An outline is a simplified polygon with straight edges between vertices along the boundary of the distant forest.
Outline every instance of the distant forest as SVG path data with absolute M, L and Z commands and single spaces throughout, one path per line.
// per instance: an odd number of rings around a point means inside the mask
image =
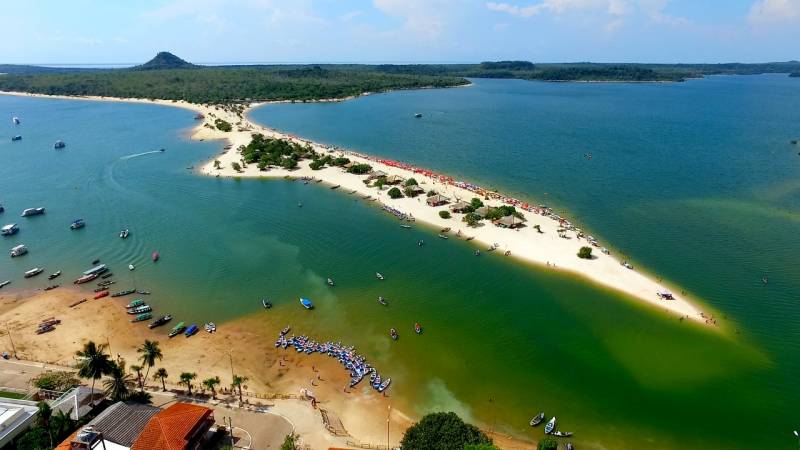
M 128 69 L 86 69 L 9 65 L 0 65 L 0 90 L 59 95 L 87 95 L 175 100 L 183 100 L 196 103 L 228 103 L 270 100 L 309 100 L 346 97 L 371 92 L 432 87 L 447 87 L 468 84 L 467 78 L 501 78 L 546 81 L 644 82 L 678 82 L 707 75 L 730 74 L 787 73 L 794 77 L 800 76 L 800 62 L 752 64 L 602 64 L 598 63 L 536 64 L 525 61 L 502 61 L 471 64 L 369 65 L 285 65 L 233 66 L 196 66 L 163 51 L 148 63 Z

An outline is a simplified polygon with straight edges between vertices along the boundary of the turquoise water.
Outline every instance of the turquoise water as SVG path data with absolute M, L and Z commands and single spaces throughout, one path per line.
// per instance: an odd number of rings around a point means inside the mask
M 676 85 L 581 85 L 482 80 L 472 88 L 387 94 L 334 105 L 274 105 L 254 112 L 253 119 L 309 137 L 414 162 L 529 195 L 565 210 L 612 244 L 622 244 L 634 260 L 693 293 L 726 314 L 742 334 L 722 335 L 675 321 L 603 288 L 487 255 L 475 259 L 468 243 L 438 240 L 422 227 L 403 231 L 392 218 L 340 191 L 285 181 L 229 180 L 201 177 L 187 170 L 219 151 L 220 143 L 191 143 L 185 138 L 192 112 L 156 106 L 0 97 L 1 134 L 23 134 L 21 143 L 0 138 L 0 200 L 7 208 L 0 221 L 21 223 L 18 236 L 1 240 L 6 248 L 25 242 L 31 253 L 21 258 L 0 257 L 0 279 L 12 279 L 15 288 L 41 288 L 47 279 L 22 280 L 22 271 L 39 264 L 51 272 L 62 268 L 69 282 L 96 257 L 111 265 L 121 288 L 131 285 L 150 290 L 157 312 L 170 312 L 180 320 L 221 322 L 251 313 L 262 319 L 269 338 L 288 322 L 295 330 L 354 344 L 393 380 L 392 396 L 414 413 L 450 408 L 486 426 L 534 438 L 542 435 L 525 424 L 539 409 L 558 416 L 563 429 L 575 431 L 578 448 L 760 448 L 793 446 L 798 344 L 796 265 L 791 264 L 798 198 L 796 150 L 787 145 L 797 118 L 790 84 L 780 77 L 719 78 Z M 18 218 L 23 207 L 47 206 L 44 217 Z M 300 309 L 298 296 L 310 296 L 318 307 L 312 314 Z M 272 298 L 277 307 L 265 314 L 258 303 L 263 295 Z M 86 229 L 69 231 L 70 220 L 85 217 Z M 401 339 L 393 344 L 386 334 L 389 327 L 400 329 Z M 689 112 L 713 138 L 692 129 Z M 426 328 L 420 337 L 410 331 L 417 320 Z M 57 138 L 69 145 L 59 153 L 51 148 Z M 378 294 L 390 299 L 388 309 L 376 304 Z M 156 265 L 148 260 L 153 249 L 163 256 Z M 132 229 L 128 240 L 116 237 L 121 228 Z M 10 115 L 19 115 L 24 123 L 15 130 Z M 324 285 L 327 275 L 338 281 L 335 290 Z M 769 271 L 770 284 L 761 286 L 761 271 Z M 373 279 L 376 269 L 388 277 L 383 283 Z M 422 120 L 408 119 L 416 111 L 426 114 Z

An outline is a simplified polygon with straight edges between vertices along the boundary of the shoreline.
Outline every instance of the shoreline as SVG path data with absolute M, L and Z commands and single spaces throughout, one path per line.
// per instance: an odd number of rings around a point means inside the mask
M 449 210 L 448 206 L 430 207 L 422 201 L 425 197 L 390 199 L 386 193 L 388 188 L 380 191 L 363 183 L 364 176 L 346 173 L 341 168 L 328 166 L 316 171 L 309 169 L 309 160 L 300 161 L 296 170 L 272 168 L 262 172 L 253 164 L 236 173 L 231 166 L 232 162 L 242 163 L 238 148 L 249 143 L 253 133 L 260 133 L 269 138 L 283 139 L 310 146 L 320 154 L 336 156 L 342 155 L 357 163 L 364 163 L 391 176 L 396 175 L 405 179 L 414 177 L 425 190 L 433 189 L 452 200 L 460 199 L 468 202 L 473 197 L 481 198 L 488 207 L 509 204 L 509 198 L 495 192 L 489 192 L 493 199 L 487 200 L 478 192 L 465 188 L 468 182 L 457 182 L 450 177 L 410 165 L 344 149 L 339 149 L 276 130 L 250 121 L 247 113 L 253 109 L 269 103 L 288 103 L 292 101 L 258 102 L 232 107 L 196 104 L 183 101 L 85 96 L 69 96 L 0 91 L 1 95 L 77 100 L 124 102 L 178 107 L 190 110 L 204 117 L 189 132 L 191 141 L 224 140 L 228 143 L 220 153 L 194 170 L 199 174 L 232 178 L 305 178 L 314 179 L 364 197 L 369 195 L 379 203 L 411 215 L 418 221 L 439 229 L 449 228 L 460 231 L 463 237 L 469 236 L 484 249 L 498 243 L 498 252 L 510 252 L 508 256 L 551 270 L 563 270 L 641 301 L 650 306 L 680 319 L 688 319 L 696 323 L 714 326 L 713 313 L 706 314 L 683 295 L 672 292 L 674 300 L 661 300 L 657 294 L 665 289 L 664 284 L 652 275 L 623 267 L 615 255 L 593 252 L 593 259 L 585 260 L 577 257 L 578 248 L 590 245 L 585 238 L 578 238 L 575 230 L 569 230 L 567 239 L 558 237 L 562 223 L 529 211 L 521 210 L 526 221 L 524 227 L 513 230 L 499 228 L 483 220 L 480 227 L 469 228 L 455 212 L 450 220 L 438 216 L 438 211 Z M 229 133 L 218 130 L 211 124 L 218 118 L 227 121 L 234 127 Z M 313 102 L 339 102 L 358 97 L 351 96 L 343 99 L 320 99 Z M 220 169 L 214 167 L 214 161 L 219 161 Z M 537 224 L 543 233 L 533 229 Z M 515 204 L 519 212 L 521 205 Z

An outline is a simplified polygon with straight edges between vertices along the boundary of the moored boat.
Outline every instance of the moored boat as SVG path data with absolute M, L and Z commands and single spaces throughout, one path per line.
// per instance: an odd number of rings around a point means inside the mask
M 399 336 L 397 332 L 394 328 L 391 328 L 390 331 L 390 336 L 392 339 L 393 340 L 397 340 Z
M 409 229 L 412 227 L 409 225 L 403 224 L 399 226 L 402 228 Z
M 420 334 L 421 334 L 422 330 L 422 328 L 420 324 L 419 323 L 415 323 L 414 327 L 415 333 Z
M 385 306 L 388 306 L 388 303 L 384 297 L 380 296 L 378 297 L 378 301 L 381 305 Z
M 262 301 L 261 302 L 264 309 L 269 309 L 273 306 L 271 302 L 267 299 L 262 299 Z
M 20 141 L 22 140 L 22 136 L 20 135 L 16 135 L 11 138 L 12 142 L 16 141 Z
M 129 236 L 129 230 L 127 229 L 123 229 L 125 230 L 120 231 L 119 236 L 120 238 L 125 239 Z
M 81 284 L 89 282 L 95 279 L 99 276 L 97 273 L 93 273 L 89 274 L 85 274 L 80 277 L 74 281 L 74 284 Z
M 128 309 L 133 308 L 144 305 L 145 303 L 146 302 L 142 299 L 135 299 L 132 301 L 127 305 L 124 307 Z
M 380 280 L 384 280 L 385 277 L 380 273 L 376 272 L 376 274 L 375 274 L 377 279 Z
M 83 272 L 83 275 L 97 274 L 98 275 L 102 274 L 108 271 L 107 265 L 103 264 L 99 264 L 86 271 Z M 94 264 L 98 264 L 100 260 L 96 260 L 92 263 Z
M 148 320 L 152 318 L 152 314 L 149 312 L 145 312 L 147 313 L 142 313 L 137 315 L 134 319 L 131 319 L 131 322 L 138 322 Z
M 335 283 L 333 279 L 329 278 L 327 278 L 327 284 L 332 287 L 335 286 Z
M 151 258 L 153 262 L 155 262 L 159 260 L 160 256 L 158 252 L 157 251 L 153 251 L 151 255 Z
M 111 294 L 111 297 L 118 297 L 128 295 L 136 292 L 136 290 L 134 289 L 127 289 L 129 290 L 125 290 L 117 292 L 116 292 L 113 294 Z
M 57 149 L 62 149 L 66 147 L 66 145 L 64 141 L 62 140 L 57 140 L 54 144 L 54 148 Z
M 314 308 L 313 304 L 310 299 L 304 298 L 300 298 L 300 302 L 303 307 L 309 310 L 313 309 Z
M 286 327 L 282 329 L 280 334 L 282 335 L 282 336 L 287 334 L 290 331 L 291 327 L 287 325 Z
M 198 326 L 194 324 L 192 324 L 186 329 L 184 333 L 186 338 L 190 337 L 198 332 L 199 330 Z
M 530 426 L 533 427 L 539 425 L 545 418 L 545 414 L 544 412 L 540 412 L 537 416 L 533 417 L 530 421 Z
M 148 328 L 152 329 L 163 325 L 167 323 L 172 320 L 172 316 L 168 314 L 163 316 L 162 316 L 157 319 L 149 324 L 148 323 Z
M 24 255 L 28 252 L 28 250 L 26 246 L 22 244 L 21 244 L 12 248 L 10 252 L 10 255 L 12 258 Z
M 55 285 L 48 286 L 44 288 L 45 291 L 49 291 L 57 288 L 61 286 L 59 284 L 55 284 Z
M 172 328 L 172 329 L 168 335 L 171 338 L 179 334 L 185 330 L 186 329 L 185 324 L 184 322 L 179 322 L 176 326 Z
M 135 268 L 136 267 L 132 264 L 129 264 L 128 267 L 130 271 L 133 271 Z
M 204 326 L 205 331 L 209 333 L 212 333 L 216 331 L 216 326 L 214 322 L 208 322 L 210 323 L 206 323 Z
M 14 116 L 13 118 L 12 116 L 12 122 L 14 125 L 18 125 L 22 122 L 21 121 L 18 117 Z
M 102 291 L 101 291 L 94 296 L 94 299 L 99 299 L 105 297 L 109 295 L 109 291 L 108 290 L 104 290 Z
M 551 434 L 558 437 L 569 437 L 573 435 L 573 433 L 572 432 L 568 432 L 556 431 Z
M 388 378 L 382 382 L 378 388 L 377 387 L 378 392 L 382 392 L 386 390 L 389 386 L 391 383 L 391 378 Z
M 2 288 L 10 284 L 12 282 L 9 280 L 5 280 L 7 281 L 0 282 L 0 288 Z
M 10 236 L 17 233 L 19 229 L 17 224 L 7 224 L 0 228 L 0 235 L 6 236 Z
M 21 216 L 24 217 L 28 217 L 32 216 L 41 215 L 45 213 L 45 208 L 41 207 L 36 207 L 38 208 L 28 208 L 22 211 Z
M 106 279 L 112 277 L 113 275 L 113 273 L 107 273 L 101 276 L 102 279 Z
M 552 417 L 546 424 L 544 429 L 544 433 L 547 434 L 551 434 L 553 431 L 555 427 L 556 423 L 556 417 Z
M 49 275 L 48 278 L 50 280 L 54 279 L 60 276 L 62 272 L 61 270 L 56 271 L 56 272 Z
M 132 308 L 125 309 L 128 314 L 139 314 L 152 311 L 152 307 L 146 304 L 142 304 L 142 305 Z
M 79 229 L 85 227 L 85 223 L 84 219 L 75 219 L 70 225 L 70 229 L 74 230 Z
M 448 236 L 442 234 L 438 234 L 438 237 L 442 239 L 449 239 Z
M 44 268 L 37 268 L 39 267 L 28 270 L 24 273 L 24 277 L 26 278 L 30 278 L 35 276 L 38 275 L 43 272 Z

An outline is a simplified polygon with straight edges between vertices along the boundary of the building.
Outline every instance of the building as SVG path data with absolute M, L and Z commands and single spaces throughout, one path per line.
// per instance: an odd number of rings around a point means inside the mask
M 96 389 L 92 390 L 90 387 L 79 385 L 55 399 L 51 403 L 51 407 L 54 411 L 61 411 L 66 414 L 68 413 L 73 420 L 79 420 L 91 411 L 99 403 L 106 397 L 101 390 Z
M 154 415 L 149 421 L 131 447 L 131 450 L 195 450 L 201 448 L 207 439 L 208 432 L 214 423 L 213 410 L 196 404 L 176 403 Z
M 390 175 L 392 176 L 388 176 L 386 180 L 386 184 L 392 185 L 396 185 L 401 183 L 406 180 L 402 177 L 397 175 Z
M 523 219 L 518 218 L 513 215 L 508 215 L 492 222 L 497 226 L 504 228 L 517 228 L 523 226 Z
M 408 189 L 410 196 L 416 196 L 422 194 L 426 193 L 425 192 L 424 188 L 418 185 L 411 185 L 413 186 L 409 186 L 405 189 Z
M 388 174 L 382 171 L 379 170 L 371 172 L 368 176 L 367 179 L 369 181 L 383 177 L 387 177 L 389 175 Z
M 91 449 L 96 448 L 110 450 L 129 450 L 151 418 L 161 411 L 159 408 L 148 405 L 118 402 L 106 409 L 91 421 L 60 444 L 55 450 L 65 450 L 81 448 Z
M 34 425 L 38 412 L 38 408 L 36 402 L 16 399 L 4 398 L 0 402 L 0 448 L 4 448 L 23 432 Z
M 456 213 L 462 213 L 466 210 L 471 207 L 471 204 L 463 201 L 459 201 L 449 207 L 450 211 Z
M 476 208 L 474 212 L 476 214 L 482 218 L 484 218 L 489 214 L 490 208 L 487 206 L 481 206 L 483 207 Z
M 428 205 L 434 207 L 444 205 L 448 203 L 449 203 L 449 198 L 446 197 L 440 194 L 435 194 L 435 195 L 428 197 L 426 201 Z

